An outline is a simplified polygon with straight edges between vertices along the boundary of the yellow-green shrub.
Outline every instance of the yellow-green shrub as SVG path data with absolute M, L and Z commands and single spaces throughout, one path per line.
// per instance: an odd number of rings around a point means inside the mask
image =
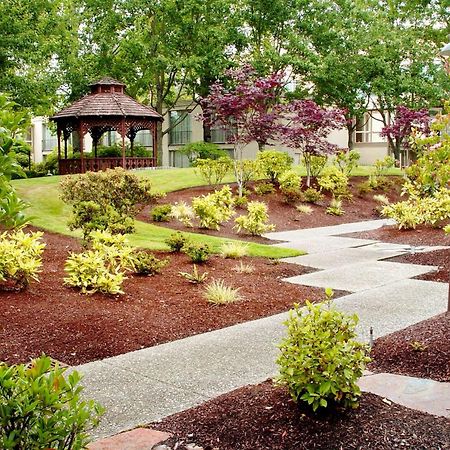
M 97 231 L 91 234 L 92 244 L 92 249 L 76 254 L 72 252 L 65 264 L 65 271 L 69 275 L 63 279 L 67 285 L 80 288 L 81 292 L 90 294 L 98 291 L 104 293 L 114 295 L 123 293 L 122 289 L 122 283 L 126 278 L 125 271 L 134 269 L 133 253 L 135 249 L 129 245 L 125 236 L 121 235 L 111 235 L 110 233 Z
M 330 306 L 329 302 L 312 305 L 308 301 L 305 308 L 297 305 L 290 311 L 289 318 L 285 323 L 287 330 L 287 337 L 282 340 L 280 347 L 281 353 L 277 360 L 280 371 L 277 381 L 280 385 L 285 385 L 294 401 L 307 403 L 315 411 L 319 408 L 325 408 L 337 405 L 353 408 L 357 407 L 361 392 L 356 381 L 361 377 L 366 364 L 371 360 L 368 356 L 368 346 L 355 340 L 356 334 L 355 330 L 358 320 L 356 315 L 348 316 Z
M 269 179 L 271 183 L 275 183 L 281 175 L 292 167 L 293 159 L 285 152 L 274 150 L 265 150 L 258 153 L 256 160 L 260 171 L 263 176 Z
M 330 192 L 334 197 L 339 198 L 344 196 L 348 196 L 348 179 L 347 175 L 340 170 L 334 166 L 328 166 L 323 169 L 322 173 L 318 179 L 318 183 L 322 190 Z
M 302 198 L 301 185 L 301 177 L 298 173 L 293 170 L 290 170 L 283 173 L 279 178 L 280 189 L 285 198 L 286 203 L 294 203 Z
M 233 207 L 234 203 L 232 192 L 230 186 L 225 186 L 220 190 L 214 191 L 214 193 L 199 197 L 193 198 L 192 203 L 192 207 L 195 214 L 199 221 L 199 227 L 219 230 L 222 223 L 230 219 L 234 211 Z
M 252 235 L 260 235 L 268 231 L 272 231 L 276 228 L 273 224 L 268 224 L 269 217 L 267 211 L 268 210 L 267 205 L 263 202 L 254 201 L 248 203 L 248 208 L 247 206 L 248 214 L 246 215 L 240 216 L 235 219 L 236 224 L 234 228 L 236 228 L 238 232 L 245 231 Z
M 22 229 L 14 232 L 5 232 L 0 235 L 0 289 L 25 289 L 32 279 L 38 281 L 38 274 L 42 265 L 42 255 L 45 244 L 41 242 L 43 232 L 35 232 L 25 233 Z

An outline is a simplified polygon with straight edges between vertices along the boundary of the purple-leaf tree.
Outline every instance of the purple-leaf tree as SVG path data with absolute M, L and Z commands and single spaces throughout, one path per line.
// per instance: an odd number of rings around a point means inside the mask
M 384 127 L 381 132 L 381 136 L 387 138 L 389 147 L 394 154 L 395 159 L 399 161 L 401 149 L 407 149 L 410 147 L 410 137 L 414 129 L 417 131 L 426 135 L 430 134 L 430 126 L 431 118 L 427 110 L 428 109 L 414 110 L 404 106 L 398 106 L 396 109 L 395 118 L 392 124 Z
M 286 125 L 282 127 L 282 140 L 285 145 L 298 151 L 302 156 L 306 167 L 307 175 L 307 186 L 310 186 L 311 180 L 311 158 L 314 156 L 324 156 L 332 154 L 339 150 L 337 145 L 328 142 L 327 137 L 332 130 L 338 129 L 344 127 L 346 123 L 343 110 L 337 109 L 326 109 L 319 107 L 313 100 L 294 100 L 285 107 L 287 114 L 288 120 Z
M 218 82 L 212 85 L 208 96 L 202 100 L 203 114 L 202 118 L 208 125 L 224 129 L 229 141 L 234 147 L 234 169 L 239 191 L 239 196 L 242 196 L 244 181 L 244 173 L 242 161 L 243 155 L 243 148 L 252 141 L 256 141 L 260 150 L 264 149 L 265 145 L 278 134 L 281 128 L 280 122 L 282 115 L 282 108 L 279 103 L 279 99 L 283 86 L 283 73 L 273 73 L 265 77 L 258 77 L 251 66 L 245 66 L 239 69 L 228 70 L 226 74 L 232 87 L 227 89 L 222 83 Z

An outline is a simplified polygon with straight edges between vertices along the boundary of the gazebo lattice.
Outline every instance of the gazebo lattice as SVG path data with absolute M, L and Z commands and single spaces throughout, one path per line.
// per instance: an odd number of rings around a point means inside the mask
M 49 119 L 57 123 L 59 174 L 80 173 L 103 170 L 108 168 L 121 167 L 128 169 L 151 167 L 155 167 L 157 163 L 157 122 L 163 120 L 162 116 L 150 107 L 141 104 L 126 94 L 124 84 L 111 78 L 107 77 L 91 85 L 91 92 L 56 114 Z M 115 131 L 119 133 L 122 139 L 122 157 L 97 157 L 97 148 L 101 138 L 107 131 Z M 151 157 L 142 157 L 126 156 L 126 150 L 125 139 L 128 138 L 132 155 L 135 137 L 139 130 L 150 130 L 152 134 L 153 150 Z M 68 158 L 68 140 L 73 132 L 78 132 L 80 158 Z M 89 133 L 92 138 L 94 157 L 86 158 L 84 146 L 84 137 Z M 63 156 L 61 146 L 61 137 L 64 143 Z

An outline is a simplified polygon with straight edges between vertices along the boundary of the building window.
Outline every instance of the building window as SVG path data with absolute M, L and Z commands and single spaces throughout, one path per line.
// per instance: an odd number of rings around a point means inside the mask
M 57 136 L 53 134 L 47 124 L 44 123 L 42 124 L 43 128 L 42 149 L 42 152 L 50 152 L 55 148 L 57 147 Z
M 212 127 L 211 130 L 211 142 L 219 144 L 230 143 L 232 139 L 233 133 L 233 132 L 234 131 L 225 129 L 218 127 Z
M 169 145 L 182 145 L 191 142 L 191 132 L 192 134 L 190 115 L 185 111 L 170 111 L 170 125 L 171 129 L 169 135 Z
M 372 111 L 371 114 L 367 113 L 366 112 L 362 118 L 357 119 L 356 123 L 355 138 L 355 143 L 377 143 L 385 141 L 380 134 L 383 127 L 384 127 L 380 113 L 376 111 Z

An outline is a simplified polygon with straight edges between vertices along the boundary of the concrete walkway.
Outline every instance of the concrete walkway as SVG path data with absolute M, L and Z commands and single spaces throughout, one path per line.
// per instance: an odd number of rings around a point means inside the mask
M 106 414 L 96 433 L 96 437 L 108 436 L 164 417 L 197 405 L 205 401 L 244 385 L 258 383 L 276 374 L 275 360 L 277 353 L 276 346 L 284 334 L 283 322 L 288 316 L 284 313 L 126 354 L 76 367 L 85 377 L 83 381 L 87 398 L 94 398 L 106 408 Z M 409 278 L 434 268 L 378 261 L 405 252 L 404 246 L 392 246 L 371 241 L 336 236 L 340 234 L 374 229 L 383 225 L 386 221 L 371 221 L 337 226 L 270 234 L 274 239 L 287 241 L 279 245 L 306 249 L 310 255 L 289 259 L 294 263 L 309 265 L 324 270 L 285 280 L 291 282 L 346 290 L 353 293 L 335 300 L 339 309 L 360 314 L 360 336 L 368 340 L 368 330 L 372 326 L 377 337 L 386 334 L 445 311 L 448 288 L 446 284 L 414 280 Z

